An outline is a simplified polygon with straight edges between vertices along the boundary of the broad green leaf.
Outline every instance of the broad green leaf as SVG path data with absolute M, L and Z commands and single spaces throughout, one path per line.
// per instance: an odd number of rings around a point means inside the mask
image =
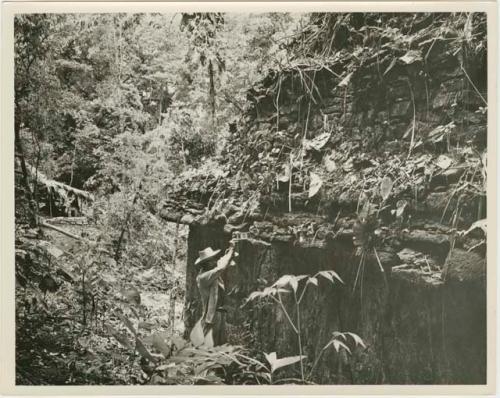
M 153 374 L 149 383 L 151 385 L 162 384 L 166 384 L 167 380 L 159 375 L 157 374 Z
M 298 282 L 303 279 L 308 277 L 305 275 L 301 275 L 297 276 L 294 276 L 290 281 L 290 285 L 295 293 L 296 291 L 297 293 L 298 286 Z
M 273 283 L 272 287 L 274 287 L 281 288 L 289 285 L 291 280 L 295 277 L 292 275 L 283 275 L 283 276 L 279 278 L 276 282 Z M 263 290 L 265 292 L 267 288 Z
M 281 368 L 298 362 L 302 359 L 306 358 L 307 357 L 303 355 L 301 356 L 294 356 L 286 357 L 279 359 L 277 357 L 276 352 L 273 352 L 269 354 L 265 353 L 264 354 L 271 367 L 271 371 L 272 373 L 277 370 Z
M 337 167 L 336 163 L 334 159 L 331 155 L 324 157 L 323 162 L 327 171 L 331 173 L 337 169 Z
M 172 351 L 170 346 L 168 345 L 163 337 L 160 333 L 154 333 L 153 336 L 153 343 L 152 341 L 153 346 L 167 358 L 170 357 Z
M 136 288 L 130 288 L 128 289 L 123 289 L 121 292 L 125 299 L 131 304 L 139 304 L 141 300 L 140 293 Z
M 322 271 L 318 272 L 318 275 L 322 276 L 327 279 L 333 283 L 334 283 L 334 279 L 337 279 L 339 282 L 344 283 L 343 281 L 337 273 L 331 270 L 325 270 L 327 271 Z
M 380 184 L 380 195 L 384 201 L 386 201 L 390 195 L 392 191 L 393 186 L 393 182 L 391 178 L 386 176 L 382 180 Z
M 396 57 L 395 59 L 394 57 L 391 61 L 391 62 L 384 72 L 383 75 L 384 76 L 394 67 L 397 61 Z
M 337 331 L 334 331 L 332 334 L 333 338 L 342 338 L 345 342 L 347 339 L 345 333 Z
M 289 284 L 293 277 L 293 275 L 284 275 L 282 276 L 271 286 L 281 288 L 286 286 Z M 264 293 L 266 290 L 267 289 L 264 289 Z
M 258 291 L 254 291 L 256 292 L 252 292 L 248 297 L 246 302 L 251 301 L 255 299 L 263 297 L 262 292 Z
M 182 350 L 187 345 L 187 341 L 182 338 L 182 337 L 175 335 L 171 337 L 172 342 L 175 346 L 177 350 Z
M 196 347 L 201 346 L 204 342 L 205 338 L 204 337 L 202 324 L 202 320 L 200 319 L 195 325 L 191 331 L 190 336 L 190 340 L 192 344 Z
M 283 173 L 277 176 L 277 180 L 280 182 L 286 183 L 287 182 L 290 180 L 290 175 L 291 175 L 290 171 L 290 167 L 287 163 L 286 165 L 283 165 Z
M 219 377 L 215 375 L 211 374 L 203 376 L 195 376 L 195 379 L 198 380 L 202 380 L 206 382 L 210 385 L 210 384 L 215 385 L 219 385 L 224 384 L 222 379 Z
M 343 348 L 350 353 L 351 353 L 351 351 L 347 345 L 341 341 L 339 340 L 333 340 L 333 345 L 336 351 L 339 352 L 340 348 Z
M 364 348 L 366 348 L 366 346 L 362 339 L 357 334 L 350 332 L 345 332 L 345 334 L 349 335 L 354 341 L 357 347 L 359 345 L 363 347 Z
M 486 236 L 487 232 L 487 219 L 482 219 L 475 222 L 470 226 L 468 230 L 463 233 L 463 235 L 467 235 L 468 234 L 473 230 L 477 228 L 479 228 L 483 231 Z
M 143 321 L 142 321 L 138 323 L 138 329 L 141 329 L 152 330 L 155 324 L 151 322 Z
M 195 366 L 194 373 L 197 377 L 198 376 L 202 375 L 202 373 L 210 369 L 221 367 L 221 364 L 220 364 L 215 361 L 206 361 L 200 365 L 196 367 Z M 203 377 L 205 376 L 204 374 Z
M 400 57 L 399 60 L 400 60 L 406 64 L 411 64 L 417 61 L 421 61 L 422 59 L 422 55 L 420 51 L 418 50 L 409 50 L 406 54 Z
M 296 292 L 297 292 L 298 287 L 298 283 L 297 279 L 292 279 L 290 282 L 290 286 L 291 286 L 293 291 Z
M 347 345 L 336 337 L 335 337 L 327 343 L 324 348 L 326 349 L 327 348 L 333 345 L 334 348 L 338 353 L 341 347 L 350 353 L 351 353 L 351 351 Z
M 371 215 L 375 214 L 377 210 L 377 207 L 368 200 L 367 200 L 359 212 L 359 218 L 361 219 L 365 219 L 369 217 Z
M 59 271 L 63 276 L 63 277 L 67 279 L 67 280 L 74 281 L 77 279 L 66 267 L 66 266 L 62 264 L 58 264 L 58 267 Z
M 62 256 L 64 254 L 63 250 L 59 249 L 59 248 L 52 244 L 50 244 L 49 246 L 48 244 L 47 250 L 53 257 L 58 258 Z
M 316 277 L 309 277 L 307 283 L 315 284 L 313 285 L 318 286 L 318 281 Z
M 156 360 L 145 346 L 141 340 L 137 337 L 136 338 L 136 348 L 140 355 L 151 362 L 155 362 Z
M 127 349 L 131 350 L 135 349 L 133 345 L 126 336 L 122 334 L 112 327 L 111 325 L 107 324 L 106 327 L 108 331 L 123 347 Z
M 273 287 L 278 288 L 276 289 L 272 289 L 271 288 L 270 293 L 276 293 L 287 292 L 280 288 L 282 288 L 288 286 L 292 287 L 293 291 L 295 292 L 297 291 L 298 283 L 301 280 L 307 277 L 307 275 L 297 275 L 299 276 L 291 275 L 284 275 L 278 279 L 272 286 Z M 263 292 L 266 292 L 267 287 Z
M 437 166 L 444 170 L 450 167 L 450 166 L 453 162 L 451 158 L 445 155 L 441 155 L 437 158 L 436 162 Z
M 319 151 L 326 145 L 329 140 L 331 136 L 331 132 L 327 132 L 321 134 L 317 136 L 311 140 L 304 140 L 304 146 L 306 150 L 313 149 L 317 151 Z
M 337 85 L 340 87 L 346 87 L 350 82 L 351 78 L 353 74 L 352 72 L 350 73 L 344 77 L 342 81 Z
M 174 363 L 167 363 L 169 364 L 164 364 L 157 367 L 156 369 L 157 371 L 161 371 L 176 367 L 177 365 Z
M 399 200 L 396 205 L 397 206 L 395 214 L 397 218 L 402 217 L 407 206 L 408 206 L 408 202 L 405 200 Z
M 311 198 L 315 196 L 319 191 L 321 187 L 323 184 L 323 182 L 320 176 L 312 172 L 310 174 L 310 183 L 308 197 Z

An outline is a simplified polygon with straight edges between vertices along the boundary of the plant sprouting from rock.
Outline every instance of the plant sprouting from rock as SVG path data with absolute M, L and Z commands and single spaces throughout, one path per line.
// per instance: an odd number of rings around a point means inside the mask
M 308 356 L 304 355 L 303 336 L 303 326 L 301 323 L 301 304 L 309 287 L 319 288 L 319 279 L 324 279 L 332 284 L 344 283 L 338 274 L 331 270 L 325 270 L 317 273 L 312 276 L 304 275 L 284 275 L 277 280 L 274 284 L 261 290 L 251 293 L 246 302 L 257 300 L 270 300 L 279 305 L 285 316 L 288 323 L 296 334 L 299 352 L 299 355 L 286 357 L 278 359 L 276 353 L 265 354 L 266 358 L 270 365 L 270 377 L 271 383 L 274 372 L 279 369 L 300 362 L 300 381 L 303 383 L 310 383 L 313 377 L 315 369 L 324 353 L 332 346 L 337 353 L 343 350 L 351 355 L 351 350 L 347 344 L 348 342 L 352 343 L 356 346 L 366 347 L 362 339 L 356 334 L 349 332 L 333 332 L 330 339 L 324 346 L 313 362 L 306 364 L 305 361 Z M 285 303 L 284 296 L 292 294 L 293 302 L 293 310 L 290 310 Z

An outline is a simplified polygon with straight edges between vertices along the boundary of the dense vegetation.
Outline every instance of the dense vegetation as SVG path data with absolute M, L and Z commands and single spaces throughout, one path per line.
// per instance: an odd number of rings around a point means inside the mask
M 124 335 L 129 325 L 142 337 L 158 330 L 169 338 L 182 332 L 182 324 L 169 303 L 177 301 L 182 306 L 185 232 L 182 227 L 164 223 L 153 212 L 165 186 L 174 184 L 175 176 L 184 173 L 196 173 L 198 168 L 212 168 L 228 134 L 229 123 L 243 108 L 247 88 L 276 63 L 283 42 L 300 20 L 285 14 L 241 15 L 202 14 L 122 14 L 54 15 L 34 14 L 15 17 L 16 252 L 17 376 L 20 384 L 123 384 L 148 382 L 153 375 L 144 356 L 130 355 Z M 93 200 L 85 208 L 79 203 L 77 215 L 86 216 L 89 223 L 60 226 L 69 236 L 41 227 L 44 217 L 70 214 L 74 199 L 81 192 L 90 192 Z M 144 295 L 152 293 L 156 313 L 145 313 Z M 184 380 L 173 378 L 167 382 L 195 382 L 195 377 Z M 136 302 L 142 292 L 142 305 Z M 128 322 L 131 316 L 136 326 Z
M 318 361 L 309 363 L 302 354 L 300 326 L 286 313 L 292 329 L 297 330 L 299 351 L 282 358 L 238 346 L 226 345 L 211 350 L 193 346 L 183 333 L 184 275 L 186 228 L 160 218 L 161 205 L 170 192 L 186 189 L 202 196 L 200 181 L 216 180 L 217 186 L 237 186 L 245 200 L 294 179 L 304 188 L 311 164 L 301 161 L 299 172 L 277 170 L 276 148 L 254 146 L 258 139 L 265 142 L 283 138 L 280 121 L 256 138 L 240 128 L 243 115 L 257 113 L 255 104 L 272 93 L 279 118 L 280 96 L 294 90 L 294 73 L 300 74 L 302 111 L 307 135 L 311 105 L 321 93 L 307 73 L 327 69 L 346 87 L 354 74 L 383 50 L 391 54 L 379 63 L 387 75 L 401 57 L 408 66 L 420 57 L 410 47 L 421 31 L 430 36 L 450 40 L 457 49 L 466 48 L 470 56 L 485 57 L 485 20 L 458 13 L 452 18 L 435 15 L 317 14 L 307 15 L 271 14 L 197 14 L 34 14 L 15 17 L 16 270 L 16 367 L 18 384 L 113 384 L 278 383 L 275 370 L 300 363 L 289 382 L 313 383 Z M 322 271 L 310 278 L 285 276 L 261 292 L 251 295 L 250 300 L 281 300 L 280 289 L 292 288 L 297 309 L 307 287 L 318 287 L 318 279 L 337 283 L 340 278 L 332 271 Z M 325 348 L 347 352 L 365 343 L 354 333 L 334 333 Z M 304 141 L 298 132 L 282 145 L 278 155 L 303 156 L 303 141 L 321 149 L 326 142 Z M 407 159 L 421 142 L 413 142 L 416 129 L 414 119 L 409 148 L 398 149 Z M 82 215 L 59 226 L 46 224 L 48 217 Z M 365 136 L 361 144 L 372 147 L 383 140 Z M 213 205 L 224 196 L 221 188 L 207 200 Z M 477 85 L 481 71 L 465 64 Z M 391 193 L 393 182 L 389 180 L 386 194 L 381 193 L 382 205 Z M 378 174 L 372 181 L 375 191 L 383 180 Z M 449 123 L 437 133 L 449 137 Z M 323 182 L 318 180 L 312 196 L 317 193 Z M 339 70 L 328 69 L 333 62 L 341 66 Z M 482 177 L 475 171 L 470 184 Z

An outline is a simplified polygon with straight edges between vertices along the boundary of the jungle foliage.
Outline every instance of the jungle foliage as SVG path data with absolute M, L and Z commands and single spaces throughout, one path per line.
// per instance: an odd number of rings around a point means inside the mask
M 251 135 L 237 136 L 237 123 L 261 99 L 273 94 L 278 121 L 262 135 L 260 144 L 285 136 L 280 130 L 280 93 L 288 74 L 300 73 L 302 94 L 297 102 L 321 101 L 321 91 L 301 75 L 305 65 L 311 73 L 325 69 L 342 80 L 338 85 L 345 88 L 356 71 L 383 51 L 384 75 L 398 63 L 422 62 L 412 51 L 412 40 L 423 34 L 449 41 L 472 57 L 485 57 L 485 19 L 458 13 L 451 18 L 438 14 L 401 15 L 389 14 L 193 14 L 26 14 L 15 16 L 15 37 L 16 275 L 16 361 L 17 384 L 268 384 L 284 382 L 277 370 L 286 367 L 289 383 L 313 383 L 318 360 L 307 360 L 301 349 L 300 301 L 307 289 L 318 289 L 318 278 L 341 284 L 338 274 L 326 270 L 312 276 L 285 275 L 269 287 L 248 297 L 250 301 L 273 301 L 280 304 L 297 337 L 299 350 L 279 359 L 276 353 L 255 352 L 244 346 L 200 347 L 183 338 L 182 308 L 184 297 L 186 228 L 161 220 L 159 204 L 173 191 L 195 191 L 200 181 L 217 180 L 216 187 L 236 184 L 248 198 L 288 184 L 288 210 L 292 213 L 292 180 L 304 187 L 309 184 L 308 200 L 318 196 L 324 180 L 303 162 L 304 152 L 319 152 L 331 137 L 331 132 L 308 141 L 309 111 L 304 129 L 279 149 L 258 145 Z M 365 347 L 362 339 L 354 333 L 333 331 L 321 354 L 347 352 Z M 55 215 L 69 216 L 76 202 L 67 192 L 87 193 L 91 204 L 74 209 L 82 219 L 70 224 L 47 226 L 47 220 Z M 378 174 L 373 180 L 381 207 L 355 209 L 378 216 L 393 190 L 393 180 Z M 400 151 L 408 159 L 421 143 L 414 141 L 415 121 L 410 147 Z M 293 295 L 293 315 L 282 303 L 283 294 Z M 444 140 L 456 126 L 450 124 L 435 132 Z M 360 246 L 378 257 L 376 249 L 360 238 Z M 474 82 L 481 72 L 464 63 Z M 404 202 L 391 210 L 401 217 L 406 208 Z M 215 208 L 222 194 L 217 190 L 209 202 Z M 248 157 L 234 149 L 239 145 L 248 148 Z M 341 70 L 328 70 L 332 61 L 341 65 Z M 282 164 L 271 157 L 283 155 L 287 160 Z M 258 81 L 266 94 L 252 89 Z M 341 158 L 344 169 L 354 160 Z M 56 215 L 52 206 L 61 207 Z

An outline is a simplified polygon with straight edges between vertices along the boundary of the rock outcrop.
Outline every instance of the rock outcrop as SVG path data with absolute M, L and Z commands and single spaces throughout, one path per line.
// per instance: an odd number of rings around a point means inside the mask
M 335 270 L 346 283 L 336 286 L 321 282 L 303 301 L 304 346 L 308 358 L 315 358 L 334 330 L 355 332 L 365 340 L 368 348 L 347 359 L 340 355 L 325 355 L 315 377 L 322 383 L 389 384 L 480 384 L 486 381 L 486 234 L 482 226 L 486 217 L 486 72 L 483 17 L 475 13 L 470 21 L 448 16 L 422 17 L 409 31 L 384 29 L 373 45 L 358 45 L 335 38 L 336 49 L 329 57 L 309 56 L 270 74 L 249 91 L 247 111 L 233 127 L 233 134 L 223 154 L 226 164 L 224 173 L 204 177 L 202 185 L 172 193 L 161 212 L 166 219 L 190 224 L 187 282 L 186 324 L 188 331 L 199 315 L 199 301 L 195 285 L 197 251 L 209 246 L 225 249 L 233 231 L 246 231 L 249 237 L 240 243 L 238 265 L 227 274 L 229 335 L 232 343 L 245 343 L 264 352 L 276 351 L 280 356 L 298 352 L 294 332 L 288 328 L 278 305 L 244 304 L 250 292 L 270 285 L 283 274 L 310 275 L 322 270 Z M 460 28 L 469 33 L 461 36 Z

